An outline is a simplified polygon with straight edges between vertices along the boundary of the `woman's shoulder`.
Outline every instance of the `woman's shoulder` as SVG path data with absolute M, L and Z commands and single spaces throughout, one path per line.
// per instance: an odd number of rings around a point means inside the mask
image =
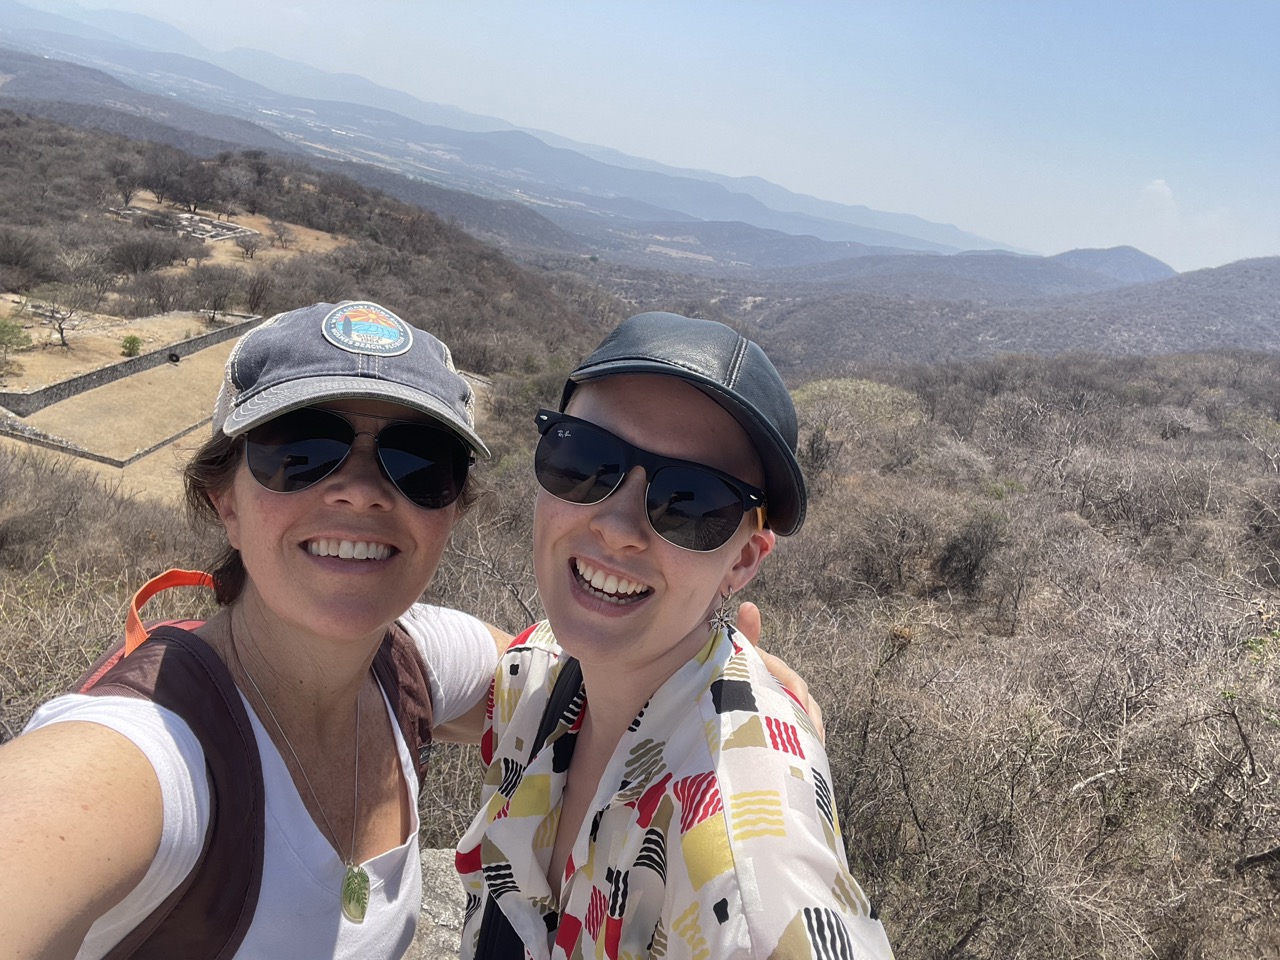
M 735 768 L 760 773 L 756 766 L 763 758 L 766 767 L 791 768 L 787 758 L 810 760 L 824 774 L 827 764 L 823 744 L 802 704 L 770 674 L 755 648 L 734 630 L 729 632 L 728 641 L 702 699 L 703 718 L 716 720 L 709 729 L 718 732 L 711 746 L 723 777 L 730 775 Z
M 537 690 L 553 681 L 565 656 L 555 639 L 549 623 L 543 621 L 533 625 L 514 637 L 501 657 L 494 678 L 497 689 L 512 692 L 520 692 L 528 689 Z
M 549 655 L 558 657 L 562 655 L 562 650 L 559 646 L 550 625 L 549 621 L 543 620 L 532 625 L 514 637 L 508 648 L 508 653 L 514 653 L 518 655 Z
M 146 745 L 153 740 L 170 743 L 184 753 L 189 747 L 203 764 L 203 751 L 186 722 L 177 714 L 145 698 L 125 695 L 90 695 L 78 693 L 68 693 L 49 700 L 36 709 L 24 729 L 24 734 L 61 722 L 88 722 L 108 727 L 146 752 Z
M 542 621 L 527 628 L 513 638 L 500 659 L 500 667 L 508 667 L 519 664 L 538 665 L 552 665 L 564 658 L 565 654 L 558 644 L 548 622 Z
M 192 832 L 202 838 L 209 811 L 209 791 L 203 745 L 183 718 L 174 712 L 149 700 L 131 696 L 67 694 L 50 700 L 37 709 L 24 730 L 24 735 L 41 729 L 63 733 L 62 740 L 74 738 L 84 723 L 107 729 L 117 736 L 103 740 L 107 748 L 125 752 L 138 751 L 144 756 L 154 772 L 167 813 L 176 808 L 184 818 L 195 820 L 201 827 Z

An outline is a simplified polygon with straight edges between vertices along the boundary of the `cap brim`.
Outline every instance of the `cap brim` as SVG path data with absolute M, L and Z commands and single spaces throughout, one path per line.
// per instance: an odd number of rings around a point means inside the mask
M 473 429 L 458 421 L 446 407 L 424 392 L 390 381 L 348 376 L 312 377 L 278 384 L 248 398 L 232 409 L 221 428 L 228 437 L 235 437 L 256 426 L 284 413 L 319 402 L 352 399 L 384 400 L 402 405 L 428 416 L 458 436 L 477 454 L 486 459 L 491 456 L 488 448 Z

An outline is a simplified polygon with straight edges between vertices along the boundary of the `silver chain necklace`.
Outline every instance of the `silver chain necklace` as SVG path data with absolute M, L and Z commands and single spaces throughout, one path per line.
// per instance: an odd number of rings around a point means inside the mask
M 341 891 L 341 902 L 343 915 L 353 923 L 362 923 L 366 915 L 370 890 L 370 880 L 363 866 L 354 863 L 359 807 L 359 758 L 361 706 L 358 693 L 355 729 L 355 758 L 354 781 L 355 785 L 352 832 L 350 854 L 346 859 L 346 869 Z M 288 748 L 300 772 L 340 857 L 341 851 L 336 834 L 320 802 L 298 755 L 268 701 L 242 659 L 237 656 L 242 669 Z M 231 645 L 235 648 L 235 635 L 231 630 Z

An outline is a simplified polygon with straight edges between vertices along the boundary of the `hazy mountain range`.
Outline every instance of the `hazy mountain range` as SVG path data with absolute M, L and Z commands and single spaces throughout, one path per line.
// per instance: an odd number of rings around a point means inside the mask
M 213 52 L 168 24 L 140 15 L 67 6 L 65 15 L 40 11 L 12 0 L 0 0 L 0 102 L 64 120 L 68 110 L 49 103 L 93 106 L 122 115 L 99 124 L 126 134 L 128 116 L 209 140 L 356 162 L 405 175 L 426 185 L 467 194 L 468 200 L 403 185 L 377 184 L 394 193 L 431 195 L 458 223 L 499 243 L 601 254 L 627 264 L 707 274 L 844 263 L 852 259 L 979 250 L 1012 252 L 1007 246 L 942 223 L 799 195 L 758 178 L 734 178 L 671 167 L 418 99 L 354 75 L 329 73 L 258 51 Z M 1056 277 L 1044 292 L 1087 292 L 1174 275 L 1171 268 L 1134 250 L 1105 251 L 1059 263 Z M 961 274 L 980 265 L 967 258 L 948 269 Z M 485 208 L 476 198 L 501 202 L 498 209 Z M 512 203 L 537 217 L 515 215 Z M 13 51 L 24 51 L 37 59 L 23 61 Z M 978 272 L 989 275 L 994 265 L 985 263 Z
M 525 262 L 554 270 L 573 269 L 638 304 L 705 304 L 751 326 L 786 368 L 814 370 L 863 361 L 929 360 L 1006 351 L 1166 352 L 1222 346 L 1280 350 L 1280 258 L 1267 258 L 1182 274 L 1131 246 L 1034 257 L 950 225 L 799 195 L 763 180 L 679 169 L 418 99 L 351 74 L 329 73 L 258 51 L 211 52 L 175 28 L 143 16 L 68 6 L 65 15 L 41 12 L 11 0 L 0 0 L 0 106 L 148 140 L 168 142 L 200 155 L 248 147 L 301 156 L 312 166 L 329 167 L 441 216 Z

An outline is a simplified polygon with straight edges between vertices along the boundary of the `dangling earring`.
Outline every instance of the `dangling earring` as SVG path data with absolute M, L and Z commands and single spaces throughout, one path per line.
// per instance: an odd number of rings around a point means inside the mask
M 727 587 L 725 593 L 721 596 L 720 603 L 708 622 L 712 627 L 727 630 L 735 625 L 728 609 L 729 601 L 733 594 L 733 587 Z

